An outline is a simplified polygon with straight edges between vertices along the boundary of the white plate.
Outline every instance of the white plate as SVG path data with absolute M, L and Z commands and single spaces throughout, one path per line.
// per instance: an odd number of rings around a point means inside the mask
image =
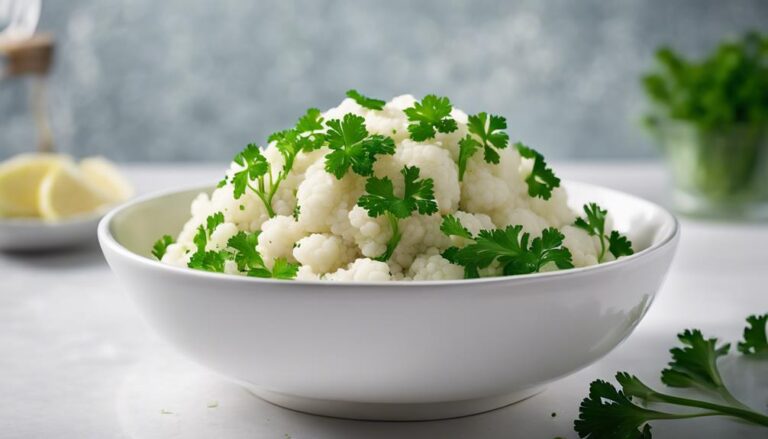
M 104 213 L 100 212 L 60 221 L 52 222 L 31 218 L 0 218 L 0 251 L 36 251 L 62 249 L 82 245 L 94 240 L 96 236 L 97 225 Z

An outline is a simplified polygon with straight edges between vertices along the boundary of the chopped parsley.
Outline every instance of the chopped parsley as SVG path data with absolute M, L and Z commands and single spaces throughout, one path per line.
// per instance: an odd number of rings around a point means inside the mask
M 408 130 L 410 134 L 410 138 L 415 141 L 422 141 L 434 138 L 437 132 L 444 133 L 450 133 L 456 131 L 458 127 L 456 122 L 450 115 L 452 108 L 450 101 L 447 97 L 440 97 L 433 95 L 428 95 L 423 98 L 421 102 L 415 102 L 413 107 L 407 108 L 404 111 L 409 121 Z
M 361 94 L 357 91 L 353 89 L 351 89 L 346 92 L 346 96 L 353 99 L 356 103 L 365 108 L 373 110 L 382 110 L 386 102 L 382 100 L 370 98 Z
M 438 207 L 434 197 L 433 181 L 431 178 L 419 179 L 420 168 L 406 166 L 401 170 L 404 180 L 404 192 L 402 197 L 395 196 L 393 182 L 387 177 L 380 178 L 374 177 L 368 178 L 365 187 L 366 193 L 360 197 L 357 203 L 360 207 L 366 209 L 370 217 L 386 216 L 390 224 L 392 235 L 388 241 L 385 253 L 375 259 L 386 262 L 392 255 L 401 238 L 401 233 L 399 229 L 399 219 L 408 218 L 415 211 L 420 214 L 429 215 L 437 212 Z

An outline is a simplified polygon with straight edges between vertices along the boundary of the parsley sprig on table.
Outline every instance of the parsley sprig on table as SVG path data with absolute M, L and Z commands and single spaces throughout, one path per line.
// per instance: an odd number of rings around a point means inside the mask
M 523 231 L 520 225 L 509 226 L 504 229 L 482 230 L 476 237 L 472 237 L 468 230 L 454 217 L 446 215 L 440 228 L 445 234 L 459 236 L 474 241 L 470 244 L 462 248 L 452 247 L 443 252 L 443 257 L 453 263 L 465 267 L 465 278 L 479 278 L 479 270 L 487 267 L 496 262 L 500 264 L 504 275 L 528 274 L 540 271 L 542 267 L 549 263 L 553 263 L 560 269 L 573 268 L 571 252 L 563 245 L 564 235 L 555 228 L 548 228 L 543 230 L 541 236 L 531 240 L 529 233 Z
M 755 411 L 734 397 L 724 384 L 717 365 L 717 360 L 728 353 L 730 344 L 719 345 L 716 338 L 705 339 L 700 330 L 687 330 L 677 336 L 684 346 L 671 349 L 672 360 L 662 372 L 661 379 L 666 386 L 691 388 L 720 401 L 714 403 L 707 399 L 684 398 L 652 389 L 635 376 L 625 372 L 617 373 L 616 378 L 621 390 L 606 381 L 598 380 L 591 383 L 588 397 L 581 402 L 578 419 L 574 421 L 574 428 L 580 438 L 599 439 L 651 439 L 651 427 L 649 422 L 657 420 L 669 420 L 716 416 L 725 416 L 739 419 L 758 425 L 768 427 L 768 415 Z M 750 345 L 765 339 L 765 328 L 755 330 L 755 322 L 768 320 L 768 314 L 759 317 L 753 316 L 747 319 L 752 328 L 745 328 L 745 344 Z M 675 406 L 686 411 L 667 412 L 650 409 L 647 404 L 660 403 L 670 406 Z
M 439 97 L 431 94 L 426 96 L 419 102 L 415 102 L 413 107 L 407 108 L 404 111 L 409 121 L 408 130 L 410 134 L 410 138 L 415 141 L 422 141 L 434 138 L 437 132 L 444 133 L 450 133 L 456 131 L 458 128 L 456 121 L 451 117 L 452 105 L 450 101 L 447 97 Z
M 743 335 L 744 340 L 738 343 L 737 347 L 740 352 L 745 355 L 753 355 L 768 354 L 768 314 L 760 316 L 754 315 L 747 317 L 748 327 L 744 328 Z
M 356 103 L 365 108 L 373 110 L 382 110 L 386 102 L 383 100 L 376 99 L 365 96 L 361 94 L 356 90 L 351 89 L 346 92 L 346 96 L 356 101 Z
M 605 223 L 608 212 L 595 203 L 587 203 L 583 207 L 586 217 L 580 217 L 575 220 L 574 226 L 582 229 L 592 236 L 599 236 L 601 249 L 598 255 L 598 263 L 603 261 L 607 250 L 617 258 L 634 254 L 631 241 L 625 236 L 614 230 L 607 236 L 605 232 Z
M 300 118 L 294 128 L 275 133 L 268 137 L 268 142 L 274 142 L 283 159 L 283 167 L 275 177 L 269 163 L 256 144 L 250 144 L 235 156 L 234 162 L 243 168 L 234 174 L 231 180 L 233 185 L 235 199 L 239 199 L 247 189 L 252 190 L 262 202 L 270 218 L 275 216 L 272 201 L 280 185 L 287 177 L 293 166 L 295 159 L 299 152 L 310 152 L 322 147 L 325 141 L 325 135 L 321 132 L 323 128 L 322 117 L 319 110 L 312 108 L 307 111 L 305 115 Z M 225 178 L 220 184 L 227 183 Z
M 388 241 L 385 252 L 375 259 L 382 261 L 386 261 L 391 257 L 401 238 L 401 233 L 399 229 L 399 220 L 407 218 L 414 212 L 425 215 L 429 215 L 437 212 L 438 207 L 434 197 L 433 181 L 431 178 L 419 179 L 420 168 L 406 166 L 401 170 L 404 180 L 404 189 L 402 197 L 395 195 L 392 181 L 387 177 L 380 178 L 374 177 L 368 178 L 365 187 L 366 193 L 359 198 L 357 204 L 367 210 L 369 216 L 374 218 L 385 214 L 391 228 L 392 235 Z
M 463 178 L 469 158 L 478 150 L 482 147 L 484 156 L 484 160 L 489 163 L 498 164 L 501 159 L 496 149 L 503 149 L 508 146 L 509 138 L 508 134 L 504 131 L 507 127 L 507 123 L 504 117 L 489 114 L 482 112 L 468 117 L 468 129 L 469 133 L 459 143 L 459 158 L 458 162 L 459 180 L 463 180 Z
M 379 135 L 369 135 L 365 125 L 365 118 L 351 113 L 347 113 L 342 120 L 335 119 L 329 120 L 326 124 L 328 128 L 326 139 L 328 146 L 332 151 L 325 158 L 325 170 L 340 180 L 350 168 L 360 176 L 371 176 L 373 172 L 373 165 L 376 159 L 376 155 L 390 155 L 395 153 L 395 143 L 390 137 Z

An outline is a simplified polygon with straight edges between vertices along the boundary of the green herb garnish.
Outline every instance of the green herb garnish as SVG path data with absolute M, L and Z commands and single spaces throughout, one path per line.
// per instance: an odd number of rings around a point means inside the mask
M 519 142 L 514 144 L 522 157 L 534 160 L 534 164 L 530 174 L 525 180 L 528 186 L 528 194 L 532 197 L 539 197 L 547 201 L 551 196 L 552 190 L 560 185 L 560 179 L 556 177 L 552 169 L 547 167 L 544 157 L 538 152 Z
M 373 165 L 376 159 L 376 155 L 390 155 L 395 153 L 395 143 L 390 137 L 379 135 L 370 135 L 366 129 L 364 118 L 348 112 L 342 120 L 335 119 L 327 121 L 328 131 L 326 137 L 328 147 L 332 150 L 325 158 L 325 170 L 334 175 L 337 179 L 341 179 L 351 167 L 354 172 L 362 176 L 371 176 L 373 172 Z
M 479 269 L 485 268 L 497 261 L 500 265 L 504 275 L 514 275 L 538 272 L 546 264 L 553 263 L 560 269 L 573 268 L 571 252 L 563 245 L 564 235 L 555 228 L 544 229 L 541 236 L 530 240 L 530 233 L 522 233 L 522 226 L 518 225 L 505 227 L 505 229 L 483 230 L 476 237 L 472 237 L 466 228 L 461 225 L 456 218 L 446 215 L 440 228 L 445 234 L 459 236 L 475 241 L 462 248 L 452 247 L 443 252 L 442 256 L 451 262 L 465 267 L 465 278 L 479 278 Z
M 321 115 L 319 110 L 312 108 L 307 111 L 305 115 L 301 117 L 294 128 L 274 133 L 268 138 L 268 142 L 274 142 L 284 161 L 282 169 L 274 176 L 270 165 L 256 144 L 250 144 L 242 151 L 235 156 L 233 161 L 244 168 L 233 175 L 232 181 L 235 199 L 239 199 L 247 189 L 252 190 L 262 202 L 270 218 L 275 216 L 275 212 L 272 206 L 272 201 L 280 185 L 285 179 L 292 168 L 296 157 L 300 151 L 309 152 L 321 148 L 325 141 L 324 135 L 320 132 L 323 128 Z
M 346 96 L 353 99 L 361 106 L 368 109 L 375 110 L 382 110 L 386 102 L 381 100 L 370 98 L 361 94 L 357 90 L 351 89 L 346 92 Z
M 503 149 L 508 146 L 509 138 L 508 134 L 504 131 L 507 127 L 507 123 L 504 117 L 493 115 L 488 116 L 486 112 L 482 112 L 468 117 L 468 128 L 469 134 L 459 142 L 460 151 L 458 164 L 459 174 L 459 181 L 463 180 L 463 176 L 465 172 L 468 160 L 478 149 L 483 148 L 484 154 L 484 160 L 489 163 L 498 164 L 501 159 L 496 149 Z
M 438 97 L 434 95 L 428 95 L 423 98 L 421 102 L 415 102 L 413 107 L 408 108 L 404 110 L 407 117 L 410 122 L 408 129 L 411 139 L 415 141 L 423 141 L 435 137 L 437 132 L 444 133 L 449 133 L 458 130 L 457 122 L 450 115 L 452 108 L 450 101 L 447 97 Z
M 174 238 L 169 235 L 164 235 L 154 243 L 152 250 L 152 254 L 156 259 L 161 260 L 167 251 L 167 247 L 175 242 Z
M 575 220 L 573 225 L 584 230 L 590 235 L 599 237 L 600 243 L 600 252 L 598 255 L 598 262 L 602 262 L 605 256 L 606 250 L 610 251 L 616 258 L 634 254 L 630 240 L 625 236 L 616 231 L 612 231 L 610 235 L 606 235 L 605 228 L 605 222 L 607 215 L 607 210 L 602 209 L 597 203 L 587 203 L 583 207 L 586 217 L 580 217 Z
M 401 233 L 399 229 L 399 219 L 408 218 L 415 210 L 420 214 L 429 215 L 437 212 L 438 207 L 434 198 L 433 183 L 432 178 L 419 179 L 420 168 L 406 166 L 400 171 L 404 178 L 404 192 L 401 198 L 394 194 L 393 182 L 387 177 L 380 178 L 374 177 L 368 178 L 365 188 L 366 193 L 360 197 L 357 203 L 360 207 L 366 209 L 370 217 L 386 216 L 390 224 L 392 235 L 388 241 L 385 253 L 375 259 L 386 262 L 392 255 L 401 238 Z

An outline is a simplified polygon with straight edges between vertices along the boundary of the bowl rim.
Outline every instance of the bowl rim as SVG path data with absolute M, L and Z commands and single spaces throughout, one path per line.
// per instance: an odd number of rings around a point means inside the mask
M 98 225 L 98 240 L 104 252 L 104 246 L 122 256 L 151 270 L 164 271 L 178 275 L 196 278 L 256 284 L 303 286 L 315 287 L 319 286 L 345 288 L 354 288 L 366 286 L 394 288 L 401 288 L 409 286 L 467 286 L 492 283 L 517 284 L 542 279 L 552 279 L 564 277 L 577 277 L 616 269 L 651 257 L 663 249 L 675 243 L 680 236 L 680 224 L 678 218 L 663 206 L 635 195 L 607 187 L 575 180 L 563 180 L 563 186 L 580 186 L 586 189 L 598 189 L 616 196 L 628 198 L 633 202 L 646 203 L 662 213 L 666 218 L 665 224 L 671 223 L 671 228 L 658 242 L 645 249 L 628 256 L 615 260 L 584 267 L 511 276 L 496 276 L 473 279 L 441 280 L 375 281 L 352 282 L 348 281 L 313 280 L 284 280 L 253 277 L 224 273 L 211 272 L 170 265 L 135 253 L 119 243 L 112 233 L 111 226 L 113 219 L 118 215 L 138 205 L 151 200 L 180 193 L 197 191 L 209 193 L 213 185 L 189 185 L 160 190 L 136 197 L 113 208 L 102 217 Z

